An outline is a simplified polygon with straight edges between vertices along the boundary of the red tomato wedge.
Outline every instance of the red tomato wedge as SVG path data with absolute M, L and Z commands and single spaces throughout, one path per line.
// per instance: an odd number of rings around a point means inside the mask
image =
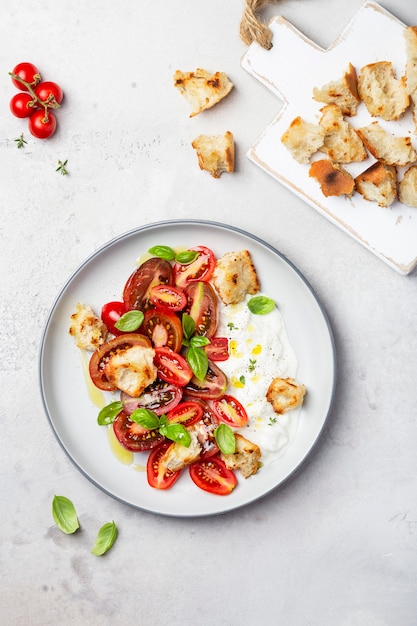
M 191 401 L 178 403 L 178 405 L 168 412 L 167 417 L 170 422 L 181 423 L 185 428 L 200 421 L 203 416 L 203 409 L 198 403 Z
M 179 352 L 181 348 L 183 337 L 183 331 L 181 321 L 175 313 L 154 309 L 147 309 L 144 315 L 144 319 L 140 329 L 151 341 L 154 347 L 161 347 L 165 346 L 171 349 L 175 352 Z
M 154 363 L 158 370 L 158 377 L 165 381 L 182 387 L 188 383 L 193 376 L 193 373 L 184 357 L 167 347 L 156 347 L 155 352 Z
M 225 361 L 229 358 L 229 354 L 228 337 L 212 337 L 210 340 L 210 344 L 206 345 L 204 349 L 210 361 Z
M 209 361 L 207 372 L 205 377 L 202 381 L 195 376 L 193 376 L 185 386 L 184 390 L 186 394 L 194 399 L 195 398 L 210 400 L 222 397 L 226 391 L 227 385 L 227 378 L 223 371 L 213 363 Z
M 173 443 L 169 441 L 164 441 L 150 453 L 147 463 L 147 479 L 150 486 L 154 488 L 163 490 L 171 487 L 179 477 L 181 473 L 181 471 L 174 472 L 165 468 L 161 463 L 161 459 Z
M 149 306 L 149 298 L 152 287 L 161 284 L 167 284 L 169 285 L 173 283 L 173 272 L 171 264 L 166 260 L 156 257 L 152 257 L 143 263 L 131 274 L 126 283 L 123 292 L 123 299 L 127 310 L 135 309 L 146 310 Z
M 210 493 L 218 495 L 229 495 L 237 484 L 237 479 L 233 471 L 228 469 L 223 461 L 217 457 L 210 458 L 201 460 L 194 463 L 189 467 L 189 473 L 192 480 L 199 488 Z
M 161 443 L 165 438 L 156 430 L 148 430 L 131 420 L 125 411 L 121 411 L 116 417 L 113 423 L 114 434 L 122 446 L 128 450 L 134 452 L 139 452 L 153 449 Z
M 248 421 L 248 416 L 245 409 L 237 399 L 230 395 L 224 395 L 223 397 L 212 401 L 212 408 L 219 421 L 227 424 L 232 427 L 239 428 L 245 426 Z
M 197 259 L 188 264 L 175 263 L 173 271 L 174 271 L 174 275 L 175 285 L 181 289 L 191 282 L 196 281 L 209 281 L 213 274 L 216 263 L 216 259 L 214 253 L 208 248 L 204 246 L 198 246 L 189 249 L 198 253 Z
M 213 289 L 209 283 L 199 281 L 191 283 L 185 288 L 184 292 L 187 298 L 187 305 L 184 312 L 188 313 L 195 323 L 196 334 L 205 336 L 208 338 L 214 337 L 218 324 L 218 311 L 217 298 Z
M 160 284 L 152 287 L 149 298 L 150 302 L 157 308 L 174 312 L 180 311 L 187 305 L 187 299 L 183 291 L 173 286 Z
M 145 408 L 152 411 L 159 416 L 170 411 L 181 401 L 183 393 L 182 387 L 161 380 L 157 378 L 139 397 L 132 397 L 121 391 L 121 402 L 126 413 L 130 414 L 135 410 L 139 408 Z

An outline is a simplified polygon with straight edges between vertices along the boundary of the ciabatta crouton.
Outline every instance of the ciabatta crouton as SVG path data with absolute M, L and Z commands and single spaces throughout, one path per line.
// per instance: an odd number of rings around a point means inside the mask
M 352 116 L 356 115 L 357 109 L 360 102 L 360 97 L 358 91 L 357 77 L 356 70 L 350 62 L 347 70 L 340 79 L 329 82 L 320 88 L 314 87 L 313 92 L 313 97 L 316 101 L 328 104 L 335 104 L 339 106 L 343 114 L 348 116 Z
M 371 116 L 376 117 L 380 117 L 386 121 L 397 120 L 405 111 L 409 105 L 409 97 L 405 85 L 405 78 L 398 80 L 395 77 L 391 61 L 382 61 L 369 64 L 361 68 L 358 80 L 358 88 L 360 96 Z
M 96 316 L 92 308 L 88 305 L 78 303 L 76 306 L 76 312 L 71 315 L 71 323 L 69 329 L 69 333 L 75 338 L 76 344 L 79 348 L 89 351 L 94 351 L 105 342 L 108 331 L 106 326 L 100 318 Z
M 355 178 L 355 189 L 367 200 L 377 202 L 380 207 L 388 207 L 393 203 L 397 196 L 397 177 L 396 168 L 391 165 L 387 165 L 379 161 L 377 161 L 363 172 Z
M 207 109 L 211 108 L 229 94 L 234 85 L 224 72 L 217 72 L 213 74 L 203 69 L 199 68 L 191 72 L 184 72 L 177 70 L 174 75 L 174 86 L 179 89 L 180 93 L 189 101 L 193 109 L 190 115 L 192 117 Z
M 191 436 L 191 441 L 190 446 L 187 447 L 179 443 L 173 443 L 166 451 L 160 460 L 160 464 L 169 470 L 174 472 L 182 469 L 199 459 L 202 451 L 202 447 L 197 438 L 197 431 L 192 428 L 192 426 L 188 429 Z
M 413 207 L 417 207 L 417 165 L 413 165 L 406 171 L 402 179 L 399 184 L 399 198 L 400 202 L 408 206 Z
M 200 169 L 208 171 L 214 178 L 219 178 L 222 173 L 226 172 L 230 173 L 234 172 L 234 139 L 233 135 L 230 131 L 226 131 L 224 135 L 199 135 L 192 143 L 192 147 L 196 150 Z
M 154 348 L 136 345 L 119 350 L 110 356 L 104 367 L 104 371 L 107 378 L 113 385 L 122 391 L 126 392 L 130 397 L 137 397 L 141 395 L 147 386 L 153 383 L 157 376 L 157 369 L 153 362 L 155 354 Z
M 224 256 L 217 260 L 213 276 L 213 284 L 220 298 L 224 304 L 235 304 L 244 300 L 246 294 L 254 294 L 258 292 L 260 287 L 258 277 L 250 254 L 248 250 L 242 250 L 237 252 L 228 252 Z
M 417 160 L 417 154 L 413 147 L 409 136 L 395 136 L 384 130 L 376 120 L 367 126 L 359 128 L 358 132 L 363 142 L 370 153 L 377 159 L 388 165 L 405 166 Z
M 326 197 L 331 196 L 338 196 L 345 195 L 349 197 L 353 194 L 354 188 L 354 180 L 350 173 L 345 170 L 336 163 L 334 163 L 327 159 L 322 159 L 313 162 L 309 170 L 309 176 L 315 178 L 320 185 L 322 192 Z
M 406 85 L 406 89 L 409 96 L 412 114 L 415 128 L 413 133 L 417 133 L 417 26 L 409 26 L 404 29 L 404 33 L 406 52 L 406 66 L 405 71 Z
M 311 123 L 304 120 L 298 115 L 286 130 L 281 137 L 281 141 L 290 152 L 294 159 L 300 163 L 308 163 L 312 154 L 318 151 L 323 143 L 324 133 L 322 129 L 316 124 Z
M 367 153 L 361 139 L 349 122 L 344 119 L 343 114 L 339 106 L 335 104 L 329 104 L 321 109 L 321 117 L 318 123 L 324 132 L 324 137 L 323 146 L 321 146 L 320 151 L 328 155 L 329 158 L 335 162 L 345 164 L 353 162 L 359 162 L 367 158 Z
M 284 378 L 276 377 L 270 384 L 267 391 L 266 398 L 272 405 L 275 413 L 282 414 L 290 410 L 292 410 L 302 405 L 306 391 L 305 385 L 299 383 L 293 378 Z
M 234 453 L 230 454 L 220 453 L 221 458 L 229 469 L 239 469 L 243 476 L 247 478 L 257 472 L 259 468 L 259 464 L 261 456 L 261 451 L 258 446 L 238 433 L 236 433 L 235 436 L 236 448 Z

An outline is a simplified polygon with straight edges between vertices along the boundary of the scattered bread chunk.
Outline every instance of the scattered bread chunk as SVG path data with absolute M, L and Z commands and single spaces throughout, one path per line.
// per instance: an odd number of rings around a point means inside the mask
M 226 131 L 224 135 L 214 135 L 210 136 L 200 134 L 192 143 L 192 147 L 196 150 L 200 169 L 208 171 L 213 178 L 219 178 L 223 172 L 231 173 L 234 172 L 234 139 L 233 135 L 230 131 Z
M 188 430 L 191 436 L 191 441 L 190 446 L 187 447 L 179 443 L 173 443 L 166 451 L 160 459 L 161 466 L 173 472 L 178 471 L 188 466 L 199 459 L 202 451 L 202 447 L 198 440 L 197 433 L 191 426 Z
M 258 446 L 238 433 L 236 433 L 235 436 L 236 448 L 234 453 L 230 454 L 220 454 L 221 458 L 229 469 L 239 469 L 243 476 L 246 478 L 257 473 L 261 456 L 261 451 Z
M 76 312 L 71 315 L 71 323 L 69 329 L 69 334 L 75 338 L 76 344 L 79 348 L 89 351 L 94 351 L 105 342 L 108 331 L 106 326 L 100 318 L 96 316 L 92 308 L 88 305 L 78 303 L 76 306 Z
M 323 144 L 324 134 L 323 130 L 316 124 L 311 123 L 304 120 L 298 115 L 291 123 L 288 128 L 281 137 L 281 141 L 290 152 L 294 159 L 300 163 L 308 163 L 312 154 L 318 151 Z
M 322 159 L 313 162 L 309 170 L 309 176 L 315 178 L 319 183 L 322 191 L 325 196 L 338 196 L 345 195 L 349 197 L 354 193 L 354 180 L 350 173 L 349 173 L 336 163 L 333 162 L 327 159 Z
M 130 397 L 137 397 L 141 395 L 147 386 L 153 383 L 157 377 L 157 369 L 153 362 L 155 354 L 154 348 L 136 345 L 119 350 L 110 356 L 105 365 L 104 370 L 107 379 L 116 387 L 122 391 L 126 392 Z
M 190 115 L 192 117 L 207 109 L 211 108 L 229 94 L 234 86 L 227 76 L 224 72 L 217 72 L 213 74 L 201 68 L 197 68 L 194 72 L 184 72 L 177 70 L 174 75 L 174 86 L 179 89 L 180 93 L 189 101 L 193 109 Z
M 355 189 L 363 196 L 365 200 L 377 202 L 380 207 L 388 207 L 394 202 L 397 197 L 397 175 L 395 166 L 385 164 L 379 161 L 377 161 L 363 172 L 355 178 Z
M 213 276 L 213 284 L 220 298 L 224 304 L 235 304 L 243 301 L 247 293 L 252 295 L 258 292 L 260 287 L 258 278 L 249 250 L 242 250 L 237 252 L 228 252 L 224 256 L 217 260 Z
M 413 165 L 405 172 L 403 177 L 399 184 L 399 198 L 400 202 L 408 206 L 413 207 L 417 207 L 417 165 Z
M 409 105 L 409 96 L 406 89 L 404 77 L 399 80 L 395 78 L 392 63 L 388 61 L 382 61 L 369 64 L 361 68 L 358 80 L 358 88 L 360 96 L 371 116 L 376 117 L 380 117 L 387 121 L 397 120 L 405 111 Z
M 367 158 L 368 155 L 361 139 L 351 124 L 345 120 L 342 111 L 338 105 L 334 104 L 329 104 L 321 109 L 321 117 L 318 123 L 324 132 L 324 141 L 320 151 L 328 155 L 329 158 L 335 162 L 345 164 L 353 162 L 359 162 Z
M 369 125 L 358 129 L 358 132 L 368 151 L 377 159 L 388 165 L 404 166 L 408 165 L 417 160 L 417 154 L 412 146 L 410 136 L 397 137 L 384 130 L 376 120 Z
M 415 127 L 414 133 L 417 133 L 417 26 L 409 26 L 404 29 L 404 33 L 406 53 L 406 65 L 405 69 L 406 87 L 407 92 L 410 98 L 410 102 L 413 119 Z
M 331 81 L 320 88 L 314 87 L 313 92 L 313 97 L 316 101 L 328 104 L 335 104 L 339 106 L 343 115 L 352 116 L 356 115 L 358 106 L 361 100 L 358 91 L 358 87 L 357 74 L 354 66 L 350 63 L 343 76 L 338 80 Z
M 282 414 L 290 410 L 292 410 L 302 405 L 306 393 L 306 389 L 304 385 L 299 383 L 293 378 L 282 378 L 276 377 L 271 383 L 268 388 L 266 396 L 267 400 L 272 404 L 275 413 Z

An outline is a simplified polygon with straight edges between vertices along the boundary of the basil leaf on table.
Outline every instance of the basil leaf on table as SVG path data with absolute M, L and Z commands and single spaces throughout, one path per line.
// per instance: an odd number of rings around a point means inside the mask
M 63 496 L 56 496 L 55 494 L 52 504 L 52 514 L 57 527 L 66 534 L 72 534 L 78 530 L 79 526 L 78 517 L 73 503 L 67 498 Z
M 95 555 L 100 556 L 106 553 L 113 545 L 117 537 L 117 529 L 116 525 L 114 521 L 105 524 L 101 527 L 97 535 L 95 543 L 91 551 Z

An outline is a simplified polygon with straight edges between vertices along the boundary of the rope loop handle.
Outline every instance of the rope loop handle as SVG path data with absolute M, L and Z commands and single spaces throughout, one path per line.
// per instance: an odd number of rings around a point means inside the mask
M 255 41 L 262 47 L 268 50 L 272 48 L 272 33 L 260 14 L 263 7 L 276 1 L 277 0 L 245 0 L 245 6 L 244 11 L 240 25 L 240 35 L 242 40 L 248 45 Z

